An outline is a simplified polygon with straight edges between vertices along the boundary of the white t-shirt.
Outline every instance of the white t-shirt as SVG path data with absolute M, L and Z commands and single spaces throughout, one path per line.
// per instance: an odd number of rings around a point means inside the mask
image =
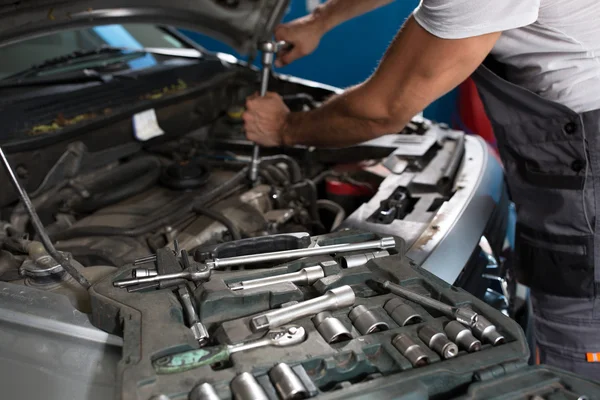
M 499 31 L 503 32 L 492 52 L 496 59 L 508 66 L 507 75 L 508 80 L 548 99 L 562 104 L 578 112 L 600 109 L 600 0 L 423 0 L 414 12 L 415 19 L 425 30 L 438 37 L 446 39 L 457 39 L 476 36 Z

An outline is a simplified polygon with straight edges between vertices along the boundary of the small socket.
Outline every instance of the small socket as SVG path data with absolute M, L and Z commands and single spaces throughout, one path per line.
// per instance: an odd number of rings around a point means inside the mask
M 474 337 L 469 328 L 468 328 L 457 321 L 452 321 L 445 325 L 444 329 L 449 339 L 455 343 L 460 347 L 469 352 L 475 352 L 481 350 L 481 343 L 478 339 Z
M 327 343 L 331 344 L 353 339 L 352 338 L 352 334 L 340 320 L 332 316 L 330 312 L 326 311 L 318 314 L 311 319 L 318 331 Z
M 210 338 L 207 330 L 205 326 L 200 322 L 195 322 L 190 328 L 195 338 L 198 342 L 201 348 L 202 347 L 209 343 L 208 342 Z
M 269 376 L 279 395 L 282 400 L 296 400 L 308 398 L 308 392 L 299 377 L 294 372 L 290 366 L 284 363 L 279 363 L 269 371 Z
M 220 399 L 214 388 L 211 384 L 207 383 L 203 383 L 193 388 L 189 395 L 189 400 L 220 400 Z
M 358 305 L 352 309 L 348 315 L 353 324 L 362 335 L 370 334 L 376 332 L 384 331 L 389 329 L 389 325 L 385 322 L 374 312 L 363 305 Z
M 257 381 L 251 373 L 244 372 L 236 377 L 231 381 L 230 387 L 235 400 L 269 400 L 267 395 L 262 387 Z
M 472 327 L 473 329 L 473 334 L 481 340 L 488 343 L 492 344 L 494 346 L 499 345 L 505 343 L 505 337 L 499 333 L 494 325 L 484 317 L 480 315 L 478 315 L 475 322 Z
M 403 334 L 398 334 L 392 339 L 392 343 L 400 353 L 410 361 L 413 367 L 417 368 L 429 364 L 429 359 L 427 355 L 423 349 L 408 336 Z
M 458 349 L 457 345 L 451 342 L 443 332 L 427 324 L 418 331 L 419 338 L 428 345 L 428 347 L 435 351 L 445 359 L 454 358 L 458 353 Z
M 387 301 L 384 306 L 385 311 L 389 314 L 396 323 L 401 327 L 418 323 L 422 322 L 423 320 L 422 316 L 415 310 L 410 306 L 398 298 L 394 298 Z

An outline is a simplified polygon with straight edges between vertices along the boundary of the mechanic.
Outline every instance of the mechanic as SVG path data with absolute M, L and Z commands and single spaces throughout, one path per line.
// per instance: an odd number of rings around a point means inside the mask
M 248 99 L 244 119 L 248 138 L 264 146 L 303 145 L 339 147 L 351 145 L 383 135 L 399 132 L 412 117 L 472 75 L 493 125 L 512 196 L 518 211 L 517 244 L 518 280 L 531 288 L 538 355 L 541 362 L 573 371 L 578 374 L 600 380 L 600 220 L 595 216 L 600 207 L 600 22 L 600 2 L 593 0 L 422 0 L 394 39 L 373 75 L 366 81 L 329 100 L 320 108 L 309 112 L 291 113 L 278 94 L 270 93 L 262 99 L 255 95 Z M 389 3 L 392 0 L 329 0 L 308 16 L 277 27 L 275 37 L 295 45 L 292 50 L 279 56 L 278 65 L 285 65 L 314 51 L 324 34 L 344 21 Z

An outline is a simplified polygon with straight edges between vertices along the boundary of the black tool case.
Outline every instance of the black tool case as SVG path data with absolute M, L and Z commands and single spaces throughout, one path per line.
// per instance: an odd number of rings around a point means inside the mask
M 209 382 L 222 399 L 232 399 L 230 383 L 239 373 L 250 372 L 272 400 L 279 398 L 267 372 L 278 363 L 287 363 L 302 382 L 310 398 L 329 399 L 439 399 L 451 398 L 472 399 L 578 399 L 600 399 L 600 385 L 551 368 L 527 366 L 529 352 L 524 334 L 517 323 L 473 296 L 416 267 L 404 255 L 404 242 L 397 237 L 397 246 L 388 257 L 374 259 L 362 266 L 346 269 L 335 255 L 311 257 L 264 268 L 214 272 L 207 283 L 191 285 L 201 320 L 211 335 L 209 346 L 240 343 L 260 337 L 265 333 L 254 334 L 249 327 L 249 319 L 256 314 L 319 296 L 336 287 L 350 284 L 356 295 L 355 305 L 364 305 L 388 325 L 389 329 L 363 335 L 353 325 L 348 315 L 351 307 L 331 312 L 352 332 L 352 339 L 328 345 L 309 316 L 294 322 L 306 329 L 308 336 L 303 343 L 287 347 L 264 347 L 233 354 L 228 362 L 205 366 L 179 373 L 157 374 L 151 362 L 163 356 L 200 348 L 186 324 L 182 308 L 173 288 L 132 293 L 113 286 L 112 281 L 131 277 L 132 266 L 123 267 L 117 274 L 94 285 L 92 289 L 93 322 L 98 328 L 124 337 L 123 356 L 118 370 L 116 398 L 121 399 L 186 399 L 197 385 Z M 367 282 L 374 277 L 381 278 L 454 306 L 469 306 L 492 322 L 505 338 L 505 343 L 495 346 L 484 343 L 480 351 L 471 353 L 461 350 L 457 357 L 444 360 L 419 339 L 418 330 L 427 324 L 441 329 L 450 319 L 437 311 L 405 300 L 423 318 L 422 322 L 400 327 L 384 309 L 386 301 L 398 296 L 376 292 Z M 227 284 L 296 271 L 313 265 L 322 265 L 326 276 L 307 288 L 288 283 L 247 290 L 231 291 Z M 430 364 L 416 368 L 392 345 L 392 338 L 401 333 L 406 334 L 428 354 Z M 369 232 L 343 231 L 311 239 L 322 245 L 367 241 L 379 238 Z M 157 254 L 156 268 L 160 271 L 182 270 L 172 250 L 162 249 Z M 197 257 L 208 255 L 206 250 Z

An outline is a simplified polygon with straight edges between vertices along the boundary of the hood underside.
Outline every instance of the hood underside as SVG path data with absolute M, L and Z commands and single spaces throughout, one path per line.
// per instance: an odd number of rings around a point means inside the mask
M 269 38 L 273 29 L 283 16 L 289 0 L 89 0 L 85 1 L 55 0 L 32 0 L 26 1 L 0 0 L 0 45 L 11 43 L 24 39 L 47 34 L 52 32 L 94 25 L 129 23 L 149 23 L 172 26 L 198 31 L 223 41 L 242 53 L 247 54 L 253 51 L 257 42 Z

